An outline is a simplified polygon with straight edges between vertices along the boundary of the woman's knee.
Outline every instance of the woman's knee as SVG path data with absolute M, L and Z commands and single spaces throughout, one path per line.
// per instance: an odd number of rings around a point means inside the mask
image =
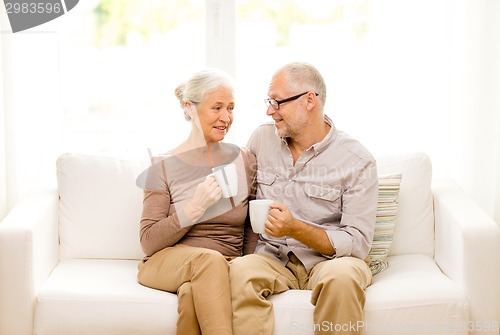
M 215 272 L 228 273 L 229 269 L 228 263 L 226 259 L 220 252 L 209 249 L 201 249 L 200 251 L 194 258 L 191 262 L 191 266 L 194 266 L 194 268 L 201 268 L 209 270 L 211 272 Z
M 227 264 L 226 258 L 219 252 L 211 249 L 208 249 L 200 248 L 200 252 L 199 256 L 205 260 L 209 262 L 225 264 Z
M 179 300 L 181 300 L 181 298 L 185 298 L 189 300 L 192 300 L 192 290 L 191 283 L 189 282 L 185 282 L 178 288 L 177 293 Z

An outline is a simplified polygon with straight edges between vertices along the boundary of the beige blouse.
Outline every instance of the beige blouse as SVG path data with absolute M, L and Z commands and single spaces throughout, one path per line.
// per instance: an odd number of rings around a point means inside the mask
M 204 148 L 181 155 L 176 155 L 169 153 L 154 158 L 155 164 L 149 169 L 144 192 L 142 217 L 140 223 L 140 240 L 142 248 L 147 257 L 162 249 L 175 245 L 179 243 L 191 246 L 213 249 L 230 258 L 253 252 L 258 236 L 252 230 L 247 216 L 249 199 L 254 198 L 255 191 L 254 187 L 256 170 L 255 156 L 245 150 L 229 144 L 222 144 L 215 147 L 209 152 Z M 183 208 L 192 198 L 197 185 L 204 180 L 211 172 L 211 166 L 231 163 L 235 163 L 238 171 L 238 194 L 232 198 L 221 198 L 216 204 L 209 208 L 197 222 L 190 222 L 184 213 Z

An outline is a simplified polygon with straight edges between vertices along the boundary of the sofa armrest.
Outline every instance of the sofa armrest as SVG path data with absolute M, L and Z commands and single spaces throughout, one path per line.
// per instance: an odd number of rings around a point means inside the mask
M 435 260 L 445 275 L 464 288 L 469 304 L 469 323 L 467 327 L 470 334 L 498 334 L 500 311 L 500 252 L 500 229 L 496 222 L 483 210 L 453 180 L 444 180 L 433 185 L 435 220 Z
M 13 208 L 0 224 L 0 334 L 33 335 L 33 326 L 34 306 L 37 290 L 43 283 L 58 262 L 58 194 L 55 187 L 44 187 L 40 186 Z

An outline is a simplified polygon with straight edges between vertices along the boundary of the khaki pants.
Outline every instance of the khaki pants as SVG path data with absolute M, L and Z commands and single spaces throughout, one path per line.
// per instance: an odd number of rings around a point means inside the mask
M 177 334 L 182 335 L 200 334 L 209 335 L 232 334 L 231 317 L 231 303 L 228 270 L 228 263 L 225 257 L 218 252 L 213 250 L 182 245 L 175 246 L 163 249 L 139 264 L 138 280 L 142 285 L 153 288 L 178 294 L 178 309 Z
M 325 261 L 316 265 L 309 274 L 303 265 L 293 254 L 289 255 L 290 260 L 285 267 L 275 259 L 264 255 L 254 254 L 238 258 L 230 262 L 230 277 L 233 311 L 233 331 L 235 335 L 247 335 L 254 334 L 265 335 L 272 334 L 274 324 L 272 303 L 266 299 L 270 295 L 280 293 L 290 289 L 308 289 L 312 290 L 311 304 L 315 305 L 314 316 L 314 328 L 316 334 L 363 334 L 363 329 L 351 327 L 363 319 L 363 310 L 365 302 L 364 290 L 371 282 L 372 275 L 368 266 L 363 260 L 351 257 L 346 257 Z

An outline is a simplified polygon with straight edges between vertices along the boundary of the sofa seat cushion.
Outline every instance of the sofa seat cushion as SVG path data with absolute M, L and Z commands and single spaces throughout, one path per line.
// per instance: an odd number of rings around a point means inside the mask
M 81 335 L 85 334 L 100 335 L 118 334 L 122 335 L 159 334 L 166 335 L 175 333 L 177 314 L 177 297 L 173 294 L 147 288 L 140 285 L 136 279 L 138 260 L 100 260 L 76 259 L 61 261 L 41 288 L 37 297 L 35 319 L 35 335 Z M 453 329 L 468 319 L 468 305 L 461 289 L 442 274 L 432 258 L 424 255 L 415 254 L 389 257 L 390 267 L 374 277 L 372 285 L 366 290 L 365 321 L 369 335 L 406 334 L 466 334 Z M 311 291 L 292 290 L 272 297 L 276 318 L 274 334 L 313 334 L 313 306 L 309 303 Z M 429 327 L 440 327 L 435 331 L 426 331 Z
M 366 291 L 365 318 L 364 323 L 367 335 L 410 334 L 414 335 L 429 334 L 467 334 L 467 332 L 456 330 L 468 320 L 468 304 L 462 289 L 443 274 L 432 258 L 421 254 L 393 256 L 388 258 L 390 266 L 384 271 L 374 276 L 372 284 Z M 274 312 L 280 322 L 275 324 L 275 334 L 312 335 L 314 326 L 313 317 L 313 306 L 309 303 L 310 291 L 291 290 L 271 297 L 274 305 Z M 330 327 L 330 324 L 320 324 L 315 327 Z
M 94 335 L 127 334 L 132 335 L 147 334 L 156 335 L 175 334 L 177 315 L 177 296 L 173 294 L 148 288 L 139 284 L 137 280 L 137 270 L 138 260 L 107 260 L 76 259 L 61 261 L 53 271 L 48 279 L 40 289 L 37 298 L 35 310 L 35 335 L 79 335 L 90 334 Z
M 451 334 L 467 334 L 467 331 L 456 329 L 465 324 L 469 317 L 469 307 L 467 299 L 462 288 L 442 273 L 433 258 L 420 254 L 393 256 L 388 258 L 390 266 L 383 272 L 373 277 L 372 285 L 366 290 L 365 323 L 372 326 L 373 330 L 369 334 L 438 334 L 442 335 Z

